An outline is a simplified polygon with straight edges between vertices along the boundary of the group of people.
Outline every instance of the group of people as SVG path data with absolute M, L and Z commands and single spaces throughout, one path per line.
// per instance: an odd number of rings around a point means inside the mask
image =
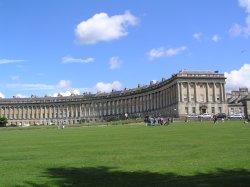
M 168 125 L 173 122 L 173 118 L 169 118 L 157 117 L 152 117 L 146 116 L 144 119 L 145 124 L 148 126 L 154 125 L 152 126 L 161 125 Z

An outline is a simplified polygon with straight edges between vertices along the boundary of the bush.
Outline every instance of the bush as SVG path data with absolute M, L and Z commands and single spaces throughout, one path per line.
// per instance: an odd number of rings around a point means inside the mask
M 0 127 L 6 126 L 6 125 L 8 122 L 7 118 L 5 117 L 0 117 Z

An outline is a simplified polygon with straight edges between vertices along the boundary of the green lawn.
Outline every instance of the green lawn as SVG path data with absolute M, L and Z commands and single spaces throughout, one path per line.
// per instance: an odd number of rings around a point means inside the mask
M 234 187 L 239 186 L 250 186 L 250 124 L 245 124 L 241 121 L 227 122 L 214 124 L 211 122 L 193 122 L 185 123 L 177 122 L 167 126 L 147 127 L 141 124 L 137 125 L 132 125 L 77 127 L 67 127 L 63 130 L 51 127 L 0 128 L 0 186 L 32 187 L 61 186 L 84 186 L 88 187 L 97 186 L 117 187 L 122 186 L 134 186 L 138 187 L 153 186 L 199 186 L 203 187 L 222 186 Z

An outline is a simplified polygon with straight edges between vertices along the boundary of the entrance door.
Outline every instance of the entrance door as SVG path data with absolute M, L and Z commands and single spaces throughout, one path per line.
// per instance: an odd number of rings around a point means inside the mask
M 204 113 L 206 113 L 206 109 L 204 108 L 202 108 L 201 111 L 202 115 Z

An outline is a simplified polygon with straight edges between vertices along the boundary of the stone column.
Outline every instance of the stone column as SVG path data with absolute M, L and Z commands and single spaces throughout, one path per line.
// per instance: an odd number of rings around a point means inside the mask
M 153 96 L 153 110 L 155 110 L 157 106 L 156 105 L 157 101 L 156 103 L 156 97 L 157 99 L 156 94 L 154 91 Z
M 187 82 L 187 101 L 190 102 L 191 101 L 190 96 L 190 84 L 191 83 Z
M 220 92 L 221 102 L 224 102 L 224 96 L 223 85 L 224 84 L 220 83 Z
M 216 103 L 217 102 L 216 97 L 216 87 L 214 82 L 213 84 L 213 95 L 214 103 Z
M 159 109 L 160 107 L 160 99 L 161 101 L 160 95 L 160 91 L 158 91 L 157 94 L 157 108 L 155 109 Z
M 207 82 L 206 84 L 206 102 L 209 102 L 209 92 L 208 89 L 209 91 L 209 86 Z
M 183 84 L 185 83 L 180 82 L 178 83 L 177 84 L 177 90 L 178 100 L 179 102 L 183 102 Z
M 25 117 L 24 112 L 25 110 L 23 105 L 22 108 L 22 115 L 21 113 L 22 117 L 20 118 L 25 119 L 24 115 Z
M 194 101 L 197 102 L 198 101 L 197 94 L 197 83 L 195 81 L 194 86 Z

